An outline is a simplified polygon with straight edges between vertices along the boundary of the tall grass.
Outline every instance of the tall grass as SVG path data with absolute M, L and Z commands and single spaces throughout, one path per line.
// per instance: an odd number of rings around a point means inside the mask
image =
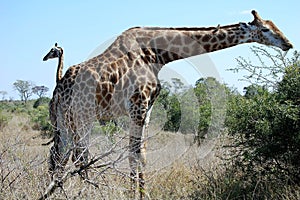
M 176 159 L 170 164 L 163 167 L 147 171 L 146 176 L 146 197 L 149 199 L 190 199 L 194 200 L 207 199 L 279 199 L 297 200 L 300 199 L 300 187 L 291 184 L 282 180 L 282 182 L 272 181 L 265 179 L 264 175 L 258 176 L 256 182 L 249 181 L 249 175 L 234 166 L 230 160 L 225 160 L 224 157 L 228 150 L 222 147 L 224 140 L 217 140 L 215 148 L 214 148 L 202 157 L 204 151 L 196 145 L 192 145 L 187 151 Z M 36 199 L 42 195 L 46 188 L 50 180 L 47 171 L 47 160 L 50 147 L 41 146 L 47 139 L 37 137 L 40 133 L 31 129 L 28 124 L 32 123 L 30 119 L 22 115 L 14 115 L 0 132 L 0 199 Z M 64 183 L 63 187 L 57 189 L 50 199 L 130 199 L 129 193 L 130 185 L 130 181 L 128 175 L 129 170 L 127 160 L 125 160 L 123 165 L 119 165 L 125 170 L 116 172 L 114 169 L 108 169 L 102 172 L 102 168 L 94 169 L 90 169 L 90 176 L 93 181 L 97 182 L 99 187 L 97 188 L 76 176 L 70 178 Z M 177 146 L 167 145 L 178 137 L 178 141 L 182 139 L 181 134 L 166 133 L 162 133 L 154 137 L 149 142 L 149 148 L 159 148 L 159 146 L 168 146 L 170 153 Z M 155 166 L 154 156 L 149 156 L 149 162 Z M 99 151 L 100 147 L 94 147 L 92 151 Z M 167 162 L 166 159 L 160 162 Z M 98 152 L 91 152 L 95 154 Z M 225 139 L 226 142 L 230 141 Z

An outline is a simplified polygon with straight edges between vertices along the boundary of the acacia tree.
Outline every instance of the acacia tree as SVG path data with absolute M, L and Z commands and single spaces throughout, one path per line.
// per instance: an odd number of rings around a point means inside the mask
M 9 94 L 5 91 L 0 91 L 0 95 L 2 95 L 2 100 L 4 100 L 6 95 Z
M 21 80 L 17 80 L 17 81 L 13 83 L 13 85 L 14 89 L 18 91 L 19 93 L 19 95 L 21 99 L 21 101 L 25 101 L 23 102 L 27 103 L 28 98 L 32 96 L 33 92 L 32 93 L 32 88 L 34 85 L 32 82 L 28 81 Z
M 32 87 L 32 92 L 38 96 L 39 98 L 39 99 L 43 97 L 49 90 L 49 88 L 45 86 L 41 85 L 43 86 L 36 86 Z

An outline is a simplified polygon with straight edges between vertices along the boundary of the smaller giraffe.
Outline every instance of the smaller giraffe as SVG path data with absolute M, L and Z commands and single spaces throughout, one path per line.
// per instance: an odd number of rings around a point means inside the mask
M 64 62 L 64 54 L 63 48 L 58 46 L 56 42 L 54 46 L 54 47 L 49 51 L 43 59 L 43 61 L 48 61 L 46 60 L 51 59 L 58 58 L 58 63 L 56 77 L 56 85 L 62 78 L 62 74 Z M 56 122 L 56 118 L 57 114 L 56 110 L 57 110 L 53 99 L 53 97 L 49 103 L 49 108 L 50 118 L 51 124 L 54 130 L 54 136 L 56 133 L 56 128 L 57 130 Z M 41 144 L 43 145 L 48 145 L 54 141 L 55 135 L 51 140 L 46 143 Z
M 62 76 L 63 66 L 64 57 L 63 52 L 63 48 L 58 46 L 56 42 L 55 45 L 52 49 L 51 47 L 51 49 L 43 59 L 43 61 L 47 61 L 49 59 L 58 58 L 58 64 L 56 76 L 56 83 L 61 80 Z

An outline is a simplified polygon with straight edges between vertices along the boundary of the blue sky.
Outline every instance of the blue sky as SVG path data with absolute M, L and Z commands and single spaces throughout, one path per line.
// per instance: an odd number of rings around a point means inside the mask
M 11 0 L 0 2 L 1 35 L 0 40 L 1 45 L 0 52 L 1 63 L 0 68 L 0 91 L 8 91 L 7 97 L 19 98 L 17 94 L 13 89 L 12 85 L 17 79 L 33 81 L 37 85 L 44 85 L 50 88 L 49 97 L 55 86 L 55 76 L 57 64 L 57 60 L 43 62 L 42 58 L 56 42 L 65 49 L 65 69 L 69 66 L 82 62 L 87 59 L 92 52 L 99 47 L 103 48 L 103 44 L 120 34 L 125 30 L 134 26 L 158 26 L 171 27 L 190 26 L 197 27 L 222 25 L 252 21 L 253 17 L 250 13 L 251 9 L 256 9 L 263 19 L 271 19 L 289 39 L 294 44 L 295 50 L 299 50 L 300 45 L 299 10 L 299 1 L 277 1 L 270 4 L 270 1 L 240 1 L 236 0 L 228 1 L 203 1 L 197 0 L 191 1 L 187 0 L 183 1 L 140 1 L 113 1 L 60 1 L 56 0 L 48 1 L 21 1 Z M 211 65 L 216 68 L 211 73 L 218 72 L 221 80 L 229 85 L 241 89 L 246 83 L 237 82 L 243 74 L 234 74 L 224 70 L 236 66 L 235 58 L 242 56 L 248 59 L 252 58 L 249 48 L 252 44 L 245 44 L 231 48 L 205 55 L 205 57 L 199 58 L 198 61 L 207 60 L 210 64 L 203 64 L 201 74 L 209 74 Z M 183 75 L 187 82 L 192 84 L 200 75 L 193 70 L 189 61 L 181 61 L 167 66 L 168 69 L 174 70 L 178 73 Z

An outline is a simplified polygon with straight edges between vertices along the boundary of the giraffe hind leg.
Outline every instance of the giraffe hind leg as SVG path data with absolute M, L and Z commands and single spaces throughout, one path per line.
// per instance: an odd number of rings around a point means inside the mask
M 62 147 L 64 146 L 64 145 L 60 136 L 59 132 L 58 132 L 56 133 L 55 134 L 54 143 L 50 150 L 50 155 L 48 163 L 49 165 L 49 172 L 51 176 L 52 179 L 56 179 L 60 180 L 61 177 L 64 171 L 64 168 L 68 161 L 70 154 L 70 150 L 62 151 L 67 148 Z
M 83 146 L 79 146 L 75 145 L 77 146 L 73 149 L 72 160 L 73 164 L 74 162 L 75 167 L 79 168 L 83 168 L 81 172 L 81 170 L 79 171 L 79 175 L 84 179 L 88 179 L 88 176 L 87 169 L 84 169 L 85 164 L 88 162 L 88 155 L 89 153 L 87 148 Z

